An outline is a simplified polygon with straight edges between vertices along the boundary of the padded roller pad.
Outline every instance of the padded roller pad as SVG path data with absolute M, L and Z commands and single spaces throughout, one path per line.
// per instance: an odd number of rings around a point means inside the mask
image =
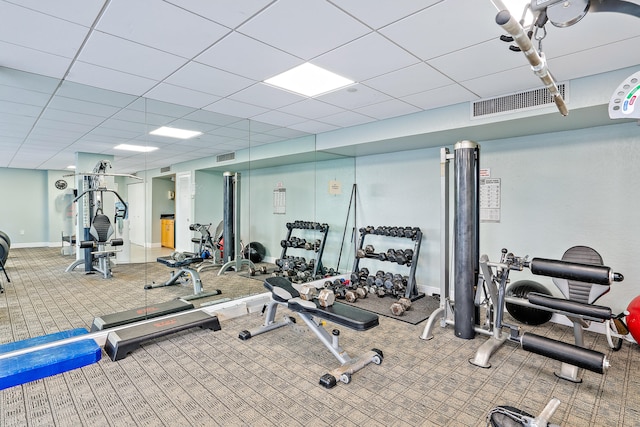
M 527 296 L 530 303 L 552 309 L 583 316 L 587 316 L 591 318 L 606 320 L 612 318 L 612 312 L 610 307 L 582 303 L 565 299 L 552 297 L 538 293 L 531 292 Z
M 0 389 L 3 389 L 51 376 L 98 362 L 102 354 L 100 346 L 92 339 L 84 339 L 50 348 L 42 349 L 0 360 Z M 86 329 L 80 328 L 0 345 L 0 353 L 5 353 L 37 346 L 73 337 L 87 334 Z

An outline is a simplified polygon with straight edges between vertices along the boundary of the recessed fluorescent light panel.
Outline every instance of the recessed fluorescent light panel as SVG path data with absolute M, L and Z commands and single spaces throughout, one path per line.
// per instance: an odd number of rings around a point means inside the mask
M 142 152 L 149 152 L 153 151 L 157 149 L 157 147 L 147 146 L 142 146 L 125 144 L 121 144 L 119 145 L 114 147 L 114 149 L 131 151 Z
M 164 126 L 149 132 L 152 135 L 169 137 L 181 139 L 189 139 L 198 136 L 202 134 L 202 132 L 169 127 Z
M 309 97 L 313 97 L 339 89 L 350 85 L 355 82 L 324 69 L 309 63 L 305 63 L 301 65 L 264 81 L 267 84 L 299 94 Z

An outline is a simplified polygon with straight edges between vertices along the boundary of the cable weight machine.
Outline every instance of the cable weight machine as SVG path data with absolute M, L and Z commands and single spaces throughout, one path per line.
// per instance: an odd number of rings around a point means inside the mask
M 238 273 L 243 265 L 247 265 L 250 269 L 256 269 L 254 264 L 251 260 L 242 257 L 241 243 L 239 238 L 240 234 L 240 173 L 225 172 L 223 175 L 223 237 L 224 241 L 223 248 L 223 264 L 218 273 L 219 276 L 228 270 L 232 268 Z

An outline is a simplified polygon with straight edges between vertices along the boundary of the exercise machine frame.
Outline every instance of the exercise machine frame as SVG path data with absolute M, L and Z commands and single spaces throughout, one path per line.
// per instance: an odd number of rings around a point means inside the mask
M 490 263 L 486 255 L 479 257 L 479 146 L 471 141 L 463 141 L 455 144 L 453 156 L 446 147 L 441 149 L 441 221 L 440 306 L 429 318 L 420 338 L 426 340 L 433 339 L 432 327 L 439 318 L 441 327 L 453 324 L 455 335 L 460 338 L 473 339 L 477 332 L 491 337 L 478 351 L 470 362 L 478 366 L 489 367 L 489 357 L 507 340 L 517 342 L 526 350 L 562 361 L 563 365 L 559 377 L 578 382 L 577 372 L 579 366 L 602 374 L 609 364 L 603 354 L 581 347 L 580 337 L 576 334 L 576 346 L 527 333 L 520 336 L 518 327 L 506 325 L 502 321 L 509 270 L 534 266 L 531 273 L 562 278 L 572 277 L 576 280 L 606 284 L 622 280 L 622 275 L 613 272 L 607 267 L 594 266 L 553 260 L 535 259 L 531 261 L 504 253 L 500 263 Z M 563 310 L 558 309 L 556 304 L 543 296 L 537 296 L 537 308 L 588 320 L 602 321 L 608 316 L 599 312 L 598 306 L 561 300 Z M 453 225 L 454 233 L 454 279 L 455 301 L 450 294 L 450 259 L 449 162 L 455 158 L 455 220 Z M 484 302 L 487 310 L 486 324 L 481 327 L 479 310 L 482 291 L 487 297 Z M 511 298 L 507 301 L 514 304 L 531 305 L 529 301 L 519 298 Z M 502 331 L 502 326 L 509 326 L 509 334 Z M 572 274 L 577 274 L 580 279 L 576 279 Z
M 236 273 L 240 271 L 243 265 L 247 266 L 251 269 L 255 269 L 255 264 L 249 259 L 242 258 L 242 253 L 240 237 L 240 173 L 224 172 L 223 177 L 224 181 L 223 194 L 223 237 L 224 241 L 223 248 L 223 261 L 226 261 L 218 271 L 218 275 L 223 275 L 228 269 L 235 269 Z

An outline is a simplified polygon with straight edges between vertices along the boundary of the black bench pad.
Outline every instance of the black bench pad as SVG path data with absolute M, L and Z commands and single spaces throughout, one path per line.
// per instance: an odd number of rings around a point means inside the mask
M 323 307 L 319 305 L 314 301 L 315 308 L 309 306 L 301 302 L 296 301 L 295 298 L 299 298 L 299 294 L 288 279 L 281 277 L 270 277 L 265 280 L 264 286 L 271 291 L 275 299 L 282 302 L 287 302 L 287 307 L 293 311 L 301 313 L 307 313 L 328 320 L 345 327 L 360 331 L 371 329 L 379 324 L 378 315 L 362 309 L 338 302 L 329 307 Z M 282 292 L 274 291 L 275 288 L 280 288 L 291 294 L 292 300 L 283 300 L 282 296 Z
M 178 261 L 169 256 L 162 257 L 158 257 L 156 261 L 170 267 L 175 268 L 186 266 L 194 263 L 201 262 L 203 258 L 195 256 L 186 258 L 182 261 Z

